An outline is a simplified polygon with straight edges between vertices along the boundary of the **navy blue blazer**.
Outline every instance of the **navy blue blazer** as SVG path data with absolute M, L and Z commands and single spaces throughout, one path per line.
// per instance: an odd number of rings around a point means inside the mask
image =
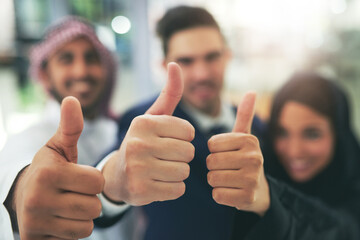
M 209 153 L 207 145 L 207 137 L 200 131 L 196 122 L 187 114 L 183 110 L 179 104 L 174 112 L 174 116 L 187 120 L 195 127 L 195 137 L 192 142 L 195 148 L 195 157 L 190 163 L 190 174 L 189 178 L 185 180 L 186 188 L 185 194 L 179 198 L 175 200 L 160 202 L 155 202 L 145 206 L 141 207 L 146 216 L 148 224 L 145 234 L 145 239 L 159 240 L 163 239 L 166 240 L 170 239 L 189 240 L 208 239 L 206 240 L 230 239 L 232 232 L 235 214 L 235 208 L 217 204 L 212 197 L 212 188 L 207 182 L 207 175 L 206 158 Z M 149 101 L 130 110 L 122 116 L 119 127 L 119 139 L 118 148 L 127 131 L 133 119 L 137 116 L 145 113 L 147 109 L 151 106 L 155 99 Z M 261 137 L 264 127 L 259 119 L 255 116 L 252 127 L 252 133 L 256 136 Z M 234 114 L 236 114 L 236 109 L 234 106 Z

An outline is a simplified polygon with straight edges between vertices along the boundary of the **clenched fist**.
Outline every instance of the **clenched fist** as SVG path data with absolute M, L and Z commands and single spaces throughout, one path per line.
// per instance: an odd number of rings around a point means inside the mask
M 149 108 L 145 115 L 139 116 L 133 120 L 123 141 L 119 150 L 114 153 L 111 158 L 104 167 L 103 172 L 106 181 L 104 192 L 109 198 L 115 201 L 123 201 L 132 205 L 144 205 L 156 201 L 162 201 L 176 199 L 183 195 L 185 191 L 185 186 L 184 181 L 189 175 L 190 171 L 189 162 L 193 159 L 195 150 L 191 142 L 194 137 L 195 131 L 192 125 L 188 122 L 182 119 L 171 116 L 182 96 L 183 88 L 183 82 L 180 67 L 174 63 L 168 64 L 168 81 L 155 103 Z

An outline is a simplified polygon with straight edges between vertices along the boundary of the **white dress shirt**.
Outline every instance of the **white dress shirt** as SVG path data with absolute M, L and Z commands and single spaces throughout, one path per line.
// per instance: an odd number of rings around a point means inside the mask
M 231 132 L 233 127 L 235 123 L 236 117 L 233 110 L 231 105 L 227 103 L 222 102 L 221 105 L 220 111 L 218 115 L 218 116 L 213 117 L 206 114 L 202 112 L 190 105 L 185 103 L 186 102 L 181 102 L 183 110 L 194 120 L 199 128 L 200 128 L 201 132 L 205 134 L 209 132 L 212 127 L 221 125 L 228 131 L 226 132 Z

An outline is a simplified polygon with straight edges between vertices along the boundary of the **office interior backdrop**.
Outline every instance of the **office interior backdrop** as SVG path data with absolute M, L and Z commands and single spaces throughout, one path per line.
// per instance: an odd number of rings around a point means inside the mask
M 31 0 L 1 0 L 0 17 L 0 150 L 9 135 L 21 131 L 39 118 L 46 98 L 39 86 L 29 79 L 27 72 L 28 62 L 27 56 L 29 48 L 40 39 L 46 26 L 64 15 L 73 14 L 83 16 L 94 22 L 100 38 L 113 52 L 119 60 L 119 75 L 111 107 L 115 113 L 120 114 L 132 105 L 156 94 L 161 88 L 165 80 L 165 72 L 161 67 L 162 53 L 160 43 L 155 34 L 155 24 L 167 8 L 181 4 L 198 5 L 205 7 L 216 17 L 233 52 L 233 58 L 227 72 L 224 94 L 227 99 L 237 102 L 246 90 L 254 90 L 258 92 L 257 112 L 263 119 L 267 117 L 272 95 L 294 71 L 302 69 L 312 69 L 335 78 L 348 92 L 352 105 L 352 118 L 354 126 L 360 135 L 360 0 L 201 0 Z

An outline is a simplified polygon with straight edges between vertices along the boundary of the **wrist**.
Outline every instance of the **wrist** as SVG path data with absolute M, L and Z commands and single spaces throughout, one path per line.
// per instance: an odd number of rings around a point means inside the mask
M 118 152 L 118 151 L 111 153 L 111 155 L 104 165 L 103 165 L 101 170 L 105 180 L 105 183 L 104 188 L 102 194 L 106 200 L 107 200 L 115 204 L 122 204 L 125 202 L 118 196 L 120 185 L 119 187 L 118 179 L 119 177 L 117 173 L 117 167 L 116 160 L 117 160 L 116 156 Z

